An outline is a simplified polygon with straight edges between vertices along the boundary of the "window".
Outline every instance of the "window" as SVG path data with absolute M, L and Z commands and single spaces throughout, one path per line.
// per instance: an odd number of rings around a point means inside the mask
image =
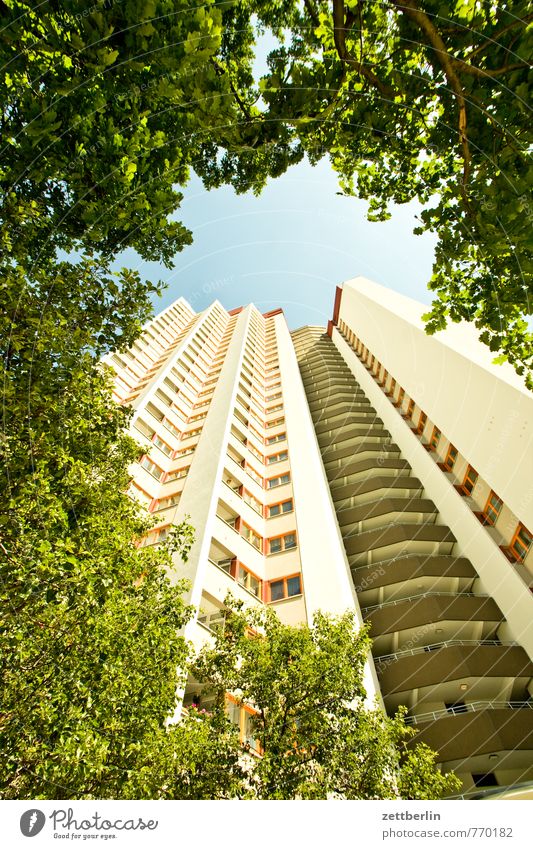
M 174 435 L 179 439 L 181 436 L 181 431 L 173 425 L 171 421 L 167 419 L 163 420 L 163 425 Z
M 468 465 L 464 480 L 461 486 L 464 493 L 468 495 L 471 495 L 477 481 L 478 477 L 478 473 L 474 470 L 472 466 Z
M 491 491 L 484 509 L 483 514 L 484 518 L 492 525 L 495 524 L 500 514 L 503 504 L 502 500 L 496 495 L 494 491 Z
M 264 464 L 265 460 L 264 456 L 254 447 L 252 443 L 248 443 L 247 447 L 250 451 L 260 462 Z
M 265 428 L 269 429 L 280 425 L 284 424 L 285 420 L 284 418 L 278 418 L 265 424 Z
M 431 448 L 435 450 L 437 447 L 440 439 L 441 433 L 439 429 L 435 426 L 433 429 L 430 441 L 430 444 Z
M 531 534 L 522 523 L 519 523 L 517 527 L 509 548 L 513 555 L 519 562 L 523 562 L 529 552 L 533 538 Z
M 451 471 L 453 469 L 458 453 L 457 449 L 450 443 L 448 449 L 444 462 L 444 466 L 447 471 Z
M 267 487 L 269 489 L 282 485 L 289 483 L 291 479 L 289 471 L 285 474 L 272 478 L 271 478 L 266 481 Z
M 233 697 L 226 695 L 226 711 L 231 723 L 235 725 L 239 730 L 240 741 L 241 745 L 257 753 L 261 753 L 260 741 L 256 737 L 254 733 L 254 717 L 256 713 L 253 709 L 236 701 Z
M 415 403 L 413 399 L 410 399 L 408 405 L 405 416 L 410 419 L 411 418 L 414 411 Z
M 267 456 L 266 460 L 267 464 L 271 464 L 283 461 L 288 459 L 288 451 L 284 450 L 286 451 L 279 452 L 275 454 Z
M 269 518 L 288 513 L 293 511 L 293 499 L 288 499 L 288 500 L 278 503 L 267 506 L 267 518 Z
M 171 481 L 182 478 L 186 476 L 188 472 L 188 467 L 186 468 L 182 468 L 169 472 L 167 476 L 166 481 Z
M 163 452 L 167 456 L 171 456 L 173 452 L 171 447 L 163 440 L 156 434 L 153 439 L 153 444 Z
M 155 502 L 154 511 L 164 510 L 176 505 L 179 501 L 180 497 L 180 493 L 176 493 L 160 499 Z
M 427 416 L 425 413 L 421 411 L 418 423 L 416 430 L 418 434 L 422 434 L 426 424 L 427 420 Z
M 132 481 L 127 491 L 127 495 L 134 500 L 138 501 L 144 508 L 148 509 L 152 501 L 152 496 Z
M 146 536 L 142 538 L 139 544 L 142 547 L 146 546 L 155 545 L 164 541 L 168 535 L 170 529 L 170 525 L 166 525 L 158 528 L 149 532 Z
M 269 584 L 269 600 L 273 602 L 292 597 L 301 594 L 301 578 L 299 574 L 272 581 Z
M 261 592 L 261 580 L 240 563 L 237 566 L 237 572 L 236 579 L 239 584 L 245 588 L 255 596 L 260 598 Z
M 283 432 L 281 433 L 271 437 L 267 437 L 265 440 L 265 444 L 268 445 L 274 444 L 277 442 L 282 441 L 286 439 L 286 434 L 287 433 Z
M 259 486 L 263 487 L 263 478 L 259 475 L 257 471 L 252 468 L 248 463 L 244 463 L 244 467 L 249 475 Z
M 397 407 L 401 407 L 405 394 L 405 390 L 401 387 L 400 387 L 397 400 L 396 399 L 395 406 Z
M 273 554 L 296 548 L 296 532 L 291 532 L 268 540 L 268 553 Z
M 242 497 L 245 502 L 254 509 L 257 513 L 262 514 L 262 504 L 249 492 L 245 489 L 243 489 Z
M 142 468 L 148 472 L 158 480 L 162 480 L 161 479 L 164 473 L 162 469 L 153 462 L 148 456 L 144 456 L 140 464 Z
M 196 435 L 200 434 L 202 430 L 202 428 L 194 428 L 196 429 L 189 430 L 185 432 L 183 432 L 182 437 L 183 440 L 187 439 Z
M 242 537 L 252 544 L 258 551 L 262 551 L 262 538 L 249 526 L 243 522 L 241 526 L 240 532 Z
M 396 385 L 396 380 L 393 378 L 391 378 L 391 381 L 389 389 L 387 394 L 391 397 L 393 397 L 395 391 Z

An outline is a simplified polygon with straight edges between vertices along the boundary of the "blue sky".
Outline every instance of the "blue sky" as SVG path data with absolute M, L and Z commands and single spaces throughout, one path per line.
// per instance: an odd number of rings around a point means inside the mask
M 195 176 L 184 190 L 184 200 L 177 216 L 193 231 L 194 244 L 176 256 L 175 269 L 169 270 L 155 263 L 144 263 L 133 251 L 125 251 L 118 264 L 138 269 L 143 276 L 164 280 L 169 286 L 154 307 L 158 311 L 183 295 L 198 312 L 217 298 L 229 309 L 254 301 L 262 312 L 282 306 L 291 329 L 306 324 L 324 324 L 331 316 L 335 285 L 360 274 L 425 303 L 431 300 L 426 285 L 431 273 L 435 240 L 432 235 L 414 236 L 412 232 L 419 207 L 414 203 L 394 208 L 391 221 L 373 224 L 365 219 L 365 202 L 338 195 L 336 177 L 325 159 L 314 169 L 306 162 L 294 167 L 276 180 L 270 181 L 260 197 L 236 195 L 230 186 L 208 192 Z

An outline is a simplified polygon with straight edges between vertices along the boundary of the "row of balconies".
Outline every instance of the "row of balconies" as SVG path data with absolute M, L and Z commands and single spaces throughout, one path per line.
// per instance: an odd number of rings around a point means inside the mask
M 434 503 L 423 497 L 423 488 L 360 389 L 331 340 L 316 335 L 315 350 L 309 349 L 301 364 L 301 372 L 345 546 L 364 617 L 369 626 L 379 679 L 387 710 L 394 712 L 401 703 L 408 706 L 410 720 L 422 740 L 440 752 L 441 761 L 463 776 L 467 790 L 471 773 L 489 773 L 496 767 L 512 781 L 528 779 L 533 750 L 533 710 L 528 710 L 533 666 L 522 647 L 497 640 L 505 619 L 493 599 L 477 591 L 479 580 L 470 561 L 454 552 L 456 541 L 450 529 L 440 524 Z

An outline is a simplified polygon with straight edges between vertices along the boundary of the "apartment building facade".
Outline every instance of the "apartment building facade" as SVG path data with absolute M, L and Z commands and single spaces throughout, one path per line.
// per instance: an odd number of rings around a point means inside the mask
M 531 429 L 532 398 L 507 373 L 503 381 L 464 327 L 458 355 L 456 338 L 445 341 L 424 336 L 418 305 L 391 292 L 359 278 L 338 289 L 329 329 L 309 326 L 290 333 L 281 309 L 262 314 L 252 305 L 227 312 L 218 301 L 198 314 L 181 298 L 151 321 L 131 350 L 106 358 L 115 375 L 116 401 L 133 406 L 132 433 L 146 451 L 133 469 L 129 492 L 157 521 L 141 545 L 157 545 L 173 526 L 189 516 L 197 535 L 187 564 L 179 564 L 179 576 L 190 580 L 189 602 L 197 610 L 186 635 L 200 646 L 223 621 L 227 592 L 248 604 L 273 606 L 284 623 L 310 622 L 316 609 L 339 613 L 349 608 L 370 625 L 374 648 L 364 676 L 369 701 L 377 700 L 390 712 L 405 703 L 418 738 L 439 751 L 443 769 L 454 769 L 463 780 L 464 793 L 533 782 L 532 619 L 533 556 L 531 542 Z M 246 711 L 230 704 L 244 737 L 248 738 Z M 201 700 L 201 687 L 190 680 L 184 702 Z M 468 421 L 450 407 L 455 397 Z M 517 466 L 509 481 L 510 461 Z

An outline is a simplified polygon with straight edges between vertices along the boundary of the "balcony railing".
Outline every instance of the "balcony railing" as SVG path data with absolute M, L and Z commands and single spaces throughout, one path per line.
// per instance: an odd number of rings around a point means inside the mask
M 533 710 L 533 701 L 478 701 L 426 713 L 405 717 L 405 723 L 412 725 L 416 725 L 427 722 L 437 720 L 446 716 L 462 714 L 469 712 L 477 712 L 487 710 L 529 709 Z
M 475 647 L 484 646 L 492 646 L 515 647 L 519 645 L 517 642 L 501 642 L 497 640 L 448 640 L 437 643 L 399 651 L 385 655 L 377 656 L 374 659 L 376 664 L 388 663 L 407 656 L 412 656 L 445 648 L 457 646 L 471 646 Z
M 367 607 L 361 608 L 363 614 L 379 609 L 400 604 L 409 601 L 416 601 L 423 598 L 430 597 L 453 597 L 457 598 L 464 597 L 473 597 L 481 599 L 490 598 L 490 596 L 477 593 L 467 592 L 435 592 L 429 591 L 420 594 L 387 601 Z

